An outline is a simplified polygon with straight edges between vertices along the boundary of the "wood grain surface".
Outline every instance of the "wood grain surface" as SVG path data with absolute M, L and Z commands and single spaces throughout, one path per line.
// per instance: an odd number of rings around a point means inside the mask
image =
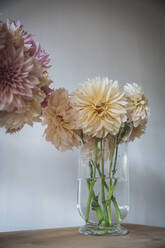
M 95 236 L 85 236 L 79 233 L 77 228 L 67 228 L 42 230 L 28 231 L 24 231 L 5 233 L 0 233 L 0 248 L 121 248 L 157 248 L 165 248 L 165 228 L 147 226 L 128 224 L 123 225 L 129 230 L 129 234 L 125 236 L 115 236 L 111 237 Z

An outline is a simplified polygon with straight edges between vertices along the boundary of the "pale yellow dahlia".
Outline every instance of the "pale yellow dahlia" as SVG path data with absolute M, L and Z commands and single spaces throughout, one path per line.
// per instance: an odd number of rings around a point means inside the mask
M 79 129 L 82 129 L 85 134 L 98 137 L 98 138 L 105 137 L 108 133 L 115 136 L 118 132 L 122 123 L 127 120 L 127 114 L 126 107 L 127 102 L 125 98 L 125 94 L 123 90 L 118 86 L 118 81 L 111 81 L 107 78 L 99 79 L 101 78 L 94 78 L 92 79 L 88 79 L 88 81 L 80 85 L 76 91 L 72 93 L 73 98 L 74 106 L 78 113 L 78 123 Z
M 95 138 L 90 136 L 85 136 L 84 139 L 85 143 L 81 145 L 81 154 L 85 159 L 92 160 L 94 161 L 95 157 Z M 115 138 L 109 135 L 105 137 L 102 142 L 103 142 L 104 152 L 104 161 L 108 161 L 107 160 L 112 158 L 113 151 L 114 147 L 114 144 Z M 101 161 L 101 142 L 98 142 L 98 146 L 97 159 L 99 161 Z
M 40 119 L 41 113 L 41 103 L 44 101 L 45 97 L 45 93 L 40 89 L 39 89 L 35 92 L 33 100 L 28 102 L 26 106 L 23 108 L 22 109 L 11 112 L 4 111 L 0 111 L 0 127 L 5 127 L 7 133 L 13 133 L 18 131 L 23 128 L 24 125 L 27 124 L 31 126 L 33 126 L 34 121 L 35 122 L 39 122 L 42 120 Z
M 77 129 L 76 120 L 76 112 L 73 108 L 72 103 L 67 91 L 61 88 L 56 90 L 52 93 L 51 94 L 48 99 L 48 105 L 43 110 L 43 125 L 47 125 L 47 128 L 45 130 L 46 140 L 51 142 L 58 150 L 63 151 L 70 149 L 72 149 L 75 145 L 77 148 L 80 144 L 80 138 L 75 130 Z
M 147 122 L 147 120 L 144 121 L 139 125 L 137 127 L 133 127 L 131 134 L 129 138 L 129 141 L 133 141 L 137 138 L 139 138 L 145 133 Z
M 130 122 L 133 122 L 134 127 L 136 127 L 140 124 L 146 119 L 148 118 L 149 114 L 148 102 L 144 95 L 144 93 L 140 87 L 135 83 L 131 84 L 127 83 L 124 87 L 128 101 L 128 105 L 127 107 L 129 119 Z

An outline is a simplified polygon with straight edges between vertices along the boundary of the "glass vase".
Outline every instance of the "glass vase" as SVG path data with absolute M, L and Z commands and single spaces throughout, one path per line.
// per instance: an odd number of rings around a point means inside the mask
M 79 228 L 79 232 L 88 235 L 88 234 L 95 235 L 124 235 L 128 233 L 127 229 L 121 225 L 122 222 L 128 214 L 129 208 L 129 172 L 127 160 L 127 142 L 119 144 L 116 138 L 108 137 L 104 139 L 92 138 L 88 140 L 81 146 L 79 159 L 78 182 L 77 207 L 80 215 L 85 222 L 85 225 Z

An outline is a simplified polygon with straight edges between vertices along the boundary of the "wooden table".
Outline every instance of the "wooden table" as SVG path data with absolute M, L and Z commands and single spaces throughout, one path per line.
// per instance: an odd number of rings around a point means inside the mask
M 138 225 L 128 224 L 123 225 L 129 230 L 129 234 L 125 236 L 115 236 L 111 237 L 95 236 L 85 236 L 78 233 L 78 228 L 68 228 L 41 230 L 29 231 L 25 231 L 5 233 L 0 233 L 0 248 L 121 248 L 157 248 L 165 248 L 165 228 Z

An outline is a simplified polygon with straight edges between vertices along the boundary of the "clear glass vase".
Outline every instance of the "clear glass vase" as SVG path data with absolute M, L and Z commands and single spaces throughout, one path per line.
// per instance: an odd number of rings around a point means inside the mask
M 84 226 L 80 227 L 79 232 L 88 235 L 88 234 L 95 235 L 124 235 L 128 233 L 127 229 L 120 225 L 127 215 L 129 210 L 129 172 L 127 160 L 127 143 L 118 144 L 114 138 L 99 139 L 93 138 L 81 146 L 80 153 L 78 176 L 78 183 L 77 206 L 80 215 L 85 222 Z

